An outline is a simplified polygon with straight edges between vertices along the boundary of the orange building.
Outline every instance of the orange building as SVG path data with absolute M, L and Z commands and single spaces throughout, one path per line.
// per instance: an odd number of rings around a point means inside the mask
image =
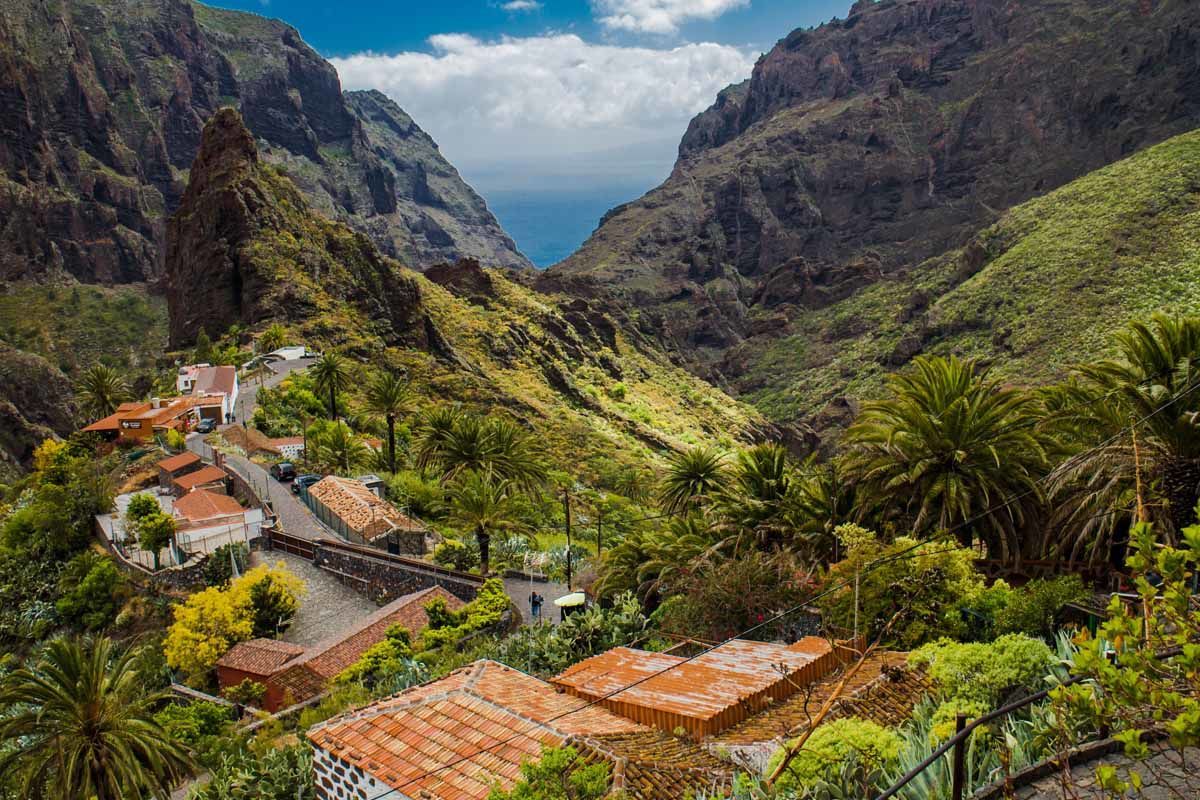
M 123 402 L 114 413 L 84 427 L 82 431 L 98 433 L 110 440 L 129 442 L 145 441 L 168 430 L 187 431 L 196 418 L 196 397 L 153 399 L 147 402 Z

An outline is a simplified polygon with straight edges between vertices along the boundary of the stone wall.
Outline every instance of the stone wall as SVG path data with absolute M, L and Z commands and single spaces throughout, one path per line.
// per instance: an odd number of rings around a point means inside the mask
M 481 577 L 439 568 L 431 564 L 427 565 L 380 551 L 371 551 L 326 540 L 318 540 L 316 544 L 313 562 L 317 567 L 337 575 L 360 591 L 378 602 L 383 603 L 407 594 L 439 585 L 465 602 L 473 601 L 482 583 Z
M 404 796 L 361 768 L 354 766 L 321 748 L 313 746 L 313 781 L 316 797 L 320 800 L 389 800 Z

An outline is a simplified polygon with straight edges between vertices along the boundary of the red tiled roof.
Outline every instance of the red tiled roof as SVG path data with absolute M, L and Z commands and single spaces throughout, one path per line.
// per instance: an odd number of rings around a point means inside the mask
M 809 637 L 789 646 L 745 640 L 733 640 L 693 659 L 620 647 L 579 662 L 551 680 L 554 685 L 588 700 L 601 700 L 610 710 L 670 731 L 681 725 L 697 735 L 709 736 L 760 710 L 765 703 L 791 695 L 798 687 L 818 679 L 838 666 L 829 642 L 821 638 Z
M 162 470 L 171 473 L 200 461 L 199 456 L 190 451 L 185 451 L 157 462 L 157 467 Z
M 119 420 L 123 413 L 119 411 L 115 413 L 100 419 L 82 428 L 86 432 L 95 432 L 119 430 L 120 426 Z
M 310 728 L 307 735 L 315 745 L 356 766 L 408 797 L 432 796 L 441 800 L 484 800 L 496 781 L 507 787 L 517 779 L 522 761 L 538 757 L 542 745 L 561 746 L 570 737 L 631 733 L 648 730 L 575 697 L 557 692 L 550 684 L 493 661 L 481 661 L 438 680 Z
M 291 695 L 292 702 L 300 702 L 321 692 L 327 683 L 357 661 L 367 649 L 384 639 L 389 628 L 397 624 L 415 634 L 428 625 L 425 604 L 437 597 L 444 599 L 451 610 L 459 610 L 465 603 L 441 587 L 437 586 L 405 595 L 379 609 L 348 630 L 344 630 L 313 646 L 302 659 L 288 665 L 285 670 L 271 678 L 271 682 Z
M 180 489 L 189 490 L 197 486 L 215 482 L 227 478 L 227 473 L 219 467 L 208 465 L 197 471 L 175 478 L 174 482 Z
M 202 489 L 197 489 L 186 494 L 174 503 L 174 510 L 187 519 L 193 522 L 235 515 L 240 515 L 244 513 L 244 509 L 236 499 L 230 496 Z
M 236 378 L 236 367 L 227 366 L 211 366 L 201 367 L 197 370 L 192 394 L 219 394 L 232 395 Z
M 370 538 L 381 536 L 394 528 L 403 531 L 425 531 L 424 525 L 400 512 L 391 504 L 381 498 L 359 481 L 335 476 L 327 476 L 308 488 L 308 493 L 346 523 L 349 528 Z
M 304 648 L 297 645 L 281 641 L 259 638 L 236 644 L 216 662 L 216 666 L 232 669 L 265 677 L 271 675 L 287 662 L 304 653 Z

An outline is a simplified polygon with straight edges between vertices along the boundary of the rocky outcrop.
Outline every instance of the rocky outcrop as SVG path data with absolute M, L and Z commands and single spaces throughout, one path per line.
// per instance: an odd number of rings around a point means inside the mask
M 885 0 L 856 2 L 848 18 L 790 34 L 759 61 L 749 82 L 728 89 L 688 127 L 673 174 L 661 187 L 611 213 L 580 250 L 540 279 L 543 288 L 612 299 L 635 310 L 642 331 L 657 338 L 705 376 L 726 378 L 735 389 L 769 343 L 793 332 L 808 310 L 826 307 L 960 244 L 1008 207 L 1200 123 L 1200 5 L 1182 0 Z
M 386 99 L 342 93 L 336 72 L 287 25 L 255 15 L 212 8 L 182 0 L 10 0 L 0 16 L 0 277 L 10 280 L 65 273 L 85 282 L 117 283 L 160 279 L 166 218 L 179 206 L 204 123 L 223 105 L 238 106 L 265 159 L 284 168 L 315 208 L 370 235 L 383 250 L 418 268 L 468 255 L 501 265 L 529 265 L 478 197 L 442 158 L 434 143 Z
M 40 356 L 0 344 L 0 481 L 28 466 L 35 449 L 44 439 L 68 435 L 73 429 L 75 410 L 67 398 L 72 396 L 72 385 L 63 373 Z
M 262 163 L 254 140 L 236 109 L 222 108 L 206 126 L 185 193 L 169 224 L 167 237 L 166 278 L 171 344 L 178 348 L 194 342 L 199 331 L 222 332 L 235 323 L 250 327 L 269 320 L 295 324 L 309 323 L 335 329 L 339 312 L 349 305 L 359 319 L 369 320 L 373 336 L 386 345 L 405 344 L 428 347 L 430 336 L 421 310 L 419 286 L 396 262 L 382 255 L 366 236 L 311 212 L 292 182 L 273 167 Z M 312 341 L 333 342 L 328 332 Z

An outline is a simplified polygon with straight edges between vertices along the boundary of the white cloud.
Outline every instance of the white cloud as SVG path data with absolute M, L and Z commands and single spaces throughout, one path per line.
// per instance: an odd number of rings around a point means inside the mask
M 506 11 L 515 13 L 524 12 L 529 12 L 539 10 L 543 7 L 542 3 L 535 0 L 511 0 L 502 4 L 501 8 Z
M 653 34 L 675 34 L 683 22 L 696 19 L 710 20 L 734 9 L 748 6 L 751 0 L 591 0 L 599 23 L 608 29 Z
M 576 154 L 624 148 L 653 140 L 679 140 L 690 117 L 710 105 L 720 89 L 749 75 L 754 62 L 751 54 L 728 46 L 706 43 L 660 49 L 594 44 L 568 34 L 484 41 L 460 33 L 430 37 L 431 53 L 407 52 L 391 55 L 366 53 L 332 60 L 346 89 L 375 88 L 389 95 L 438 141 L 449 158 L 459 166 L 480 166 L 523 159 L 549 162 Z

